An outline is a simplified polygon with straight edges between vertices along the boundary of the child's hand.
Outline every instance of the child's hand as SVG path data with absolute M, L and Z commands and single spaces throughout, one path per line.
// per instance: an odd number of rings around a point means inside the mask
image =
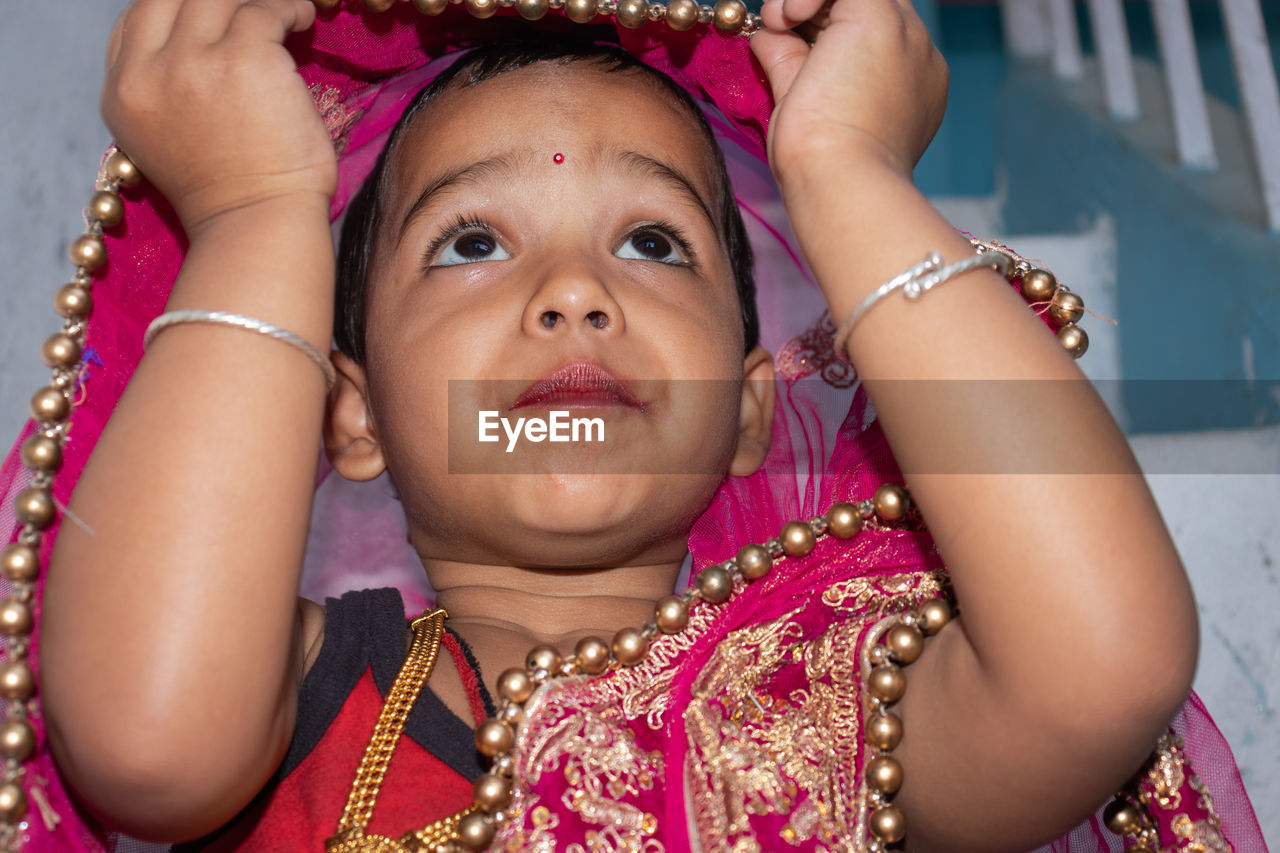
M 101 103 L 103 118 L 121 146 L 173 205 L 189 234 L 224 212 L 298 193 L 332 195 L 336 182 L 336 161 L 330 139 L 306 88 L 282 42 L 288 34 L 312 26 L 315 6 L 307 0 L 135 0 L 118 20 L 108 45 L 107 72 Z
M 769 133 L 769 159 L 780 180 L 809 168 L 824 168 L 813 161 L 832 151 L 878 157 L 908 176 L 940 125 L 946 102 L 948 70 L 909 0 L 767 0 L 761 10 L 765 28 L 752 37 L 752 50 L 768 75 L 776 102 Z

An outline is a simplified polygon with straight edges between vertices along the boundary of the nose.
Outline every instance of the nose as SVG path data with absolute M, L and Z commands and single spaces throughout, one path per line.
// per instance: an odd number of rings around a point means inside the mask
M 527 333 L 540 337 L 549 337 L 567 334 L 619 334 L 625 327 L 625 319 L 621 308 L 601 276 L 587 263 L 571 261 L 555 264 L 546 270 L 538 287 L 527 303 L 522 322 Z

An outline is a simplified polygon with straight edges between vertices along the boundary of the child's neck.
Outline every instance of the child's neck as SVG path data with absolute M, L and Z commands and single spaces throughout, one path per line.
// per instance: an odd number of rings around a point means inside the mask
M 486 686 L 492 690 L 498 676 L 506 669 L 523 665 L 526 654 L 535 645 L 548 643 L 567 657 L 581 638 L 593 635 L 609 642 L 620 628 L 641 626 L 653 618 L 654 601 L 672 591 L 680 570 L 680 563 L 583 570 L 535 570 L 432 561 L 427 567 L 438 605 L 449 613 L 447 625 L 467 642 L 479 662 Z M 432 688 L 463 720 L 469 720 L 460 680 L 452 673 L 442 672 L 432 679 Z

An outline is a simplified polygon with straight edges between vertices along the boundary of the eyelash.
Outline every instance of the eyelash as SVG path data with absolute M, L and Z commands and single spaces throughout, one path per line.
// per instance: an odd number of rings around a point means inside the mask
M 431 270 L 440 253 L 452 240 L 471 232 L 482 232 L 491 238 L 495 237 L 493 229 L 478 217 L 461 214 L 457 214 L 450 223 L 428 246 L 422 256 L 421 267 L 424 272 Z M 668 220 L 658 220 L 638 226 L 627 233 L 624 238 L 624 242 L 638 233 L 651 230 L 660 232 L 671 239 L 688 260 L 683 266 L 697 267 L 697 257 L 691 242 L 682 229 Z
M 432 268 L 441 251 L 453 240 L 462 235 L 473 232 L 482 232 L 491 238 L 495 236 L 492 228 L 477 217 L 458 214 L 451 221 L 444 231 L 429 244 L 422 257 L 422 269 L 425 273 Z
M 624 237 L 624 241 L 639 233 L 651 230 L 660 232 L 671 239 L 688 260 L 682 266 L 697 267 L 697 256 L 693 249 L 692 243 L 685 233 L 680 227 L 668 220 L 658 220 L 653 222 L 639 226 L 633 229 Z

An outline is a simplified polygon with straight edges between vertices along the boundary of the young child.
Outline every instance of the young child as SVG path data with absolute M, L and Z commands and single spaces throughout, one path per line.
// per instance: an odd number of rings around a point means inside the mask
M 716 136 L 683 87 L 615 48 L 537 37 L 464 56 L 415 98 L 347 214 L 336 277 L 329 200 L 342 190 L 331 135 L 283 43 L 313 26 L 314 8 L 303 0 L 138 0 L 122 16 L 110 43 L 102 111 L 119 143 L 174 212 L 189 243 L 166 312 L 230 312 L 267 335 L 227 327 L 226 318 L 171 314 L 161 323 L 80 479 L 70 508 L 86 527 L 64 525 L 49 569 L 42 637 L 44 710 L 50 745 L 76 802 L 108 831 L 217 849 L 317 849 L 340 830 L 335 849 L 432 849 L 440 838 L 473 850 L 875 850 L 902 837 L 910 850 L 1031 850 L 1086 821 L 1139 770 L 1187 696 L 1197 649 L 1195 607 L 1177 555 L 1121 434 L 1064 349 L 991 266 L 969 269 L 912 304 L 893 293 L 861 311 L 872 292 L 934 251 L 949 265 L 974 253 L 913 186 L 910 171 L 938 127 L 947 71 L 909 3 L 893 0 L 769 0 L 750 47 L 773 92 L 767 151 L 795 237 L 837 324 L 857 312 L 853 334 L 838 336 L 883 429 L 846 423 L 823 496 L 842 501 L 813 526 L 781 526 L 760 490 L 779 445 L 806 439 L 777 433 L 773 358 L 758 344 L 750 247 Z M 320 606 L 299 598 L 320 436 L 333 469 L 352 481 L 391 477 L 411 542 L 442 610 L 406 628 L 396 593 L 366 591 Z M 473 442 L 480 411 L 539 417 L 558 407 L 600 418 L 607 444 L 536 448 L 495 475 L 484 469 L 506 446 Z M 1187 821 L 1208 845 L 1221 841 L 1207 797 Z M 698 575 L 690 596 L 670 596 L 692 546 Z M 306 353 L 326 351 L 337 328 L 332 389 Z M 907 509 L 883 440 L 891 445 L 918 514 Z M 935 602 L 954 594 L 958 618 Z

